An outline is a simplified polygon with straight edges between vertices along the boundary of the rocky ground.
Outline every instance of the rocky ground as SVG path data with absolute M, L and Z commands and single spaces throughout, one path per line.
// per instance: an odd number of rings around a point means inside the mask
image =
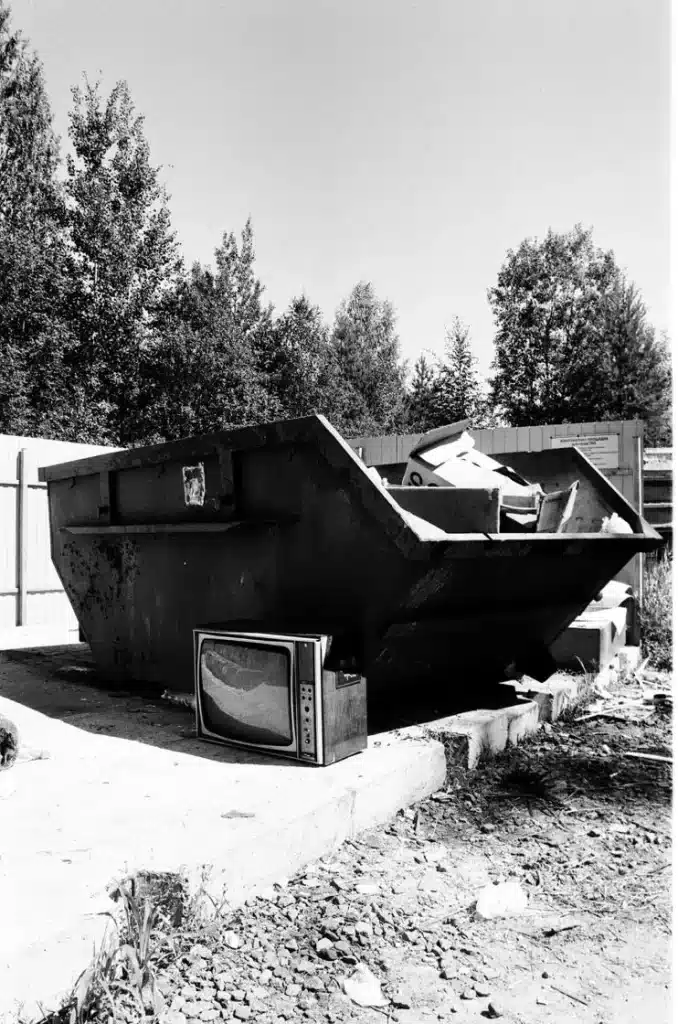
M 479 1021 L 494 1017 L 514 1022 L 661 1023 L 670 1019 L 670 896 L 671 764 L 627 757 L 630 752 L 669 755 L 671 747 L 669 711 L 662 704 L 643 722 L 599 718 L 563 721 L 471 773 L 452 768 L 446 789 L 387 825 L 365 834 L 234 913 L 220 914 L 207 925 L 190 921 L 156 934 L 149 962 L 162 998 L 161 1024 L 253 1020 L 266 1024 L 304 1019 L 314 1022 L 392 1022 Z M 505 882 L 517 883 L 528 903 L 521 913 L 481 920 L 475 904 L 480 893 L 500 895 Z M 138 1003 L 117 986 L 113 1000 L 118 1020 L 139 1020 Z M 103 1004 L 94 1019 L 111 1019 Z

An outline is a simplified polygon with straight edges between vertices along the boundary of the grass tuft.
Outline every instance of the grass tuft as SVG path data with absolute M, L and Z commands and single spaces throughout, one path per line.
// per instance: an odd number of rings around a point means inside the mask
M 161 924 L 169 925 L 157 908 L 147 900 L 142 903 L 136 897 L 128 884 L 121 884 L 113 895 L 122 908 L 121 923 L 111 913 L 106 914 L 112 923 L 91 963 L 78 979 L 69 997 L 60 1011 L 43 1018 L 40 1024 L 90 1024 L 116 1021 L 122 1008 L 126 1018 L 153 1021 L 164 1008 L 164 1000 L 158 989 L 154 961 L 163 940 L 171 944 L 171 939 L 161 931 Z
M 643 649 L 653 668 L 662 671 L 672 670 L 673 658 L 672 594 L 672 554 L 667 553 L 663 558 L 647 560 L 644 578 L 644 601 L 641 615 L 642 643 Z

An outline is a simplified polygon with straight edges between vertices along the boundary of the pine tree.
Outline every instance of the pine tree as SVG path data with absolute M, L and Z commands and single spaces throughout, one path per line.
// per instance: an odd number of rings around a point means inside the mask
M 74 89 L 69 132 L 75 155 L 68 159 L 67 197 L 72 256 L 71 328 L 78 342 L 69 361 L 73 378 L 86 395 L 93 421 L 89 427 L 95 440 L 125 445 L 139 440 L 143 396 L 143 363 L 166 289 L 173 282 L 180 265 L 171 228 L 166 194 L 159 180 L 159 169 L 151 165 L 149 147 L 143 132 L 143 118 L 136 114 L 127 85 L 120 81 L 104 101 L 97 86 L 85 81 L 83 87 Z
M 403 426 L 405 415 L 405 367 L 399 362 L 400 352 L 395 311 L 390 301 L 378 299 L 371 283 L 360 282 L 337 310 L 331 341 L 342 389 L 338 398 L 336 415 L 339 428 L 353 433 L 392 432 Z
M 167 439 L 274 419 L 281 415 L 280 403 L 275 394 L 269 392 L 266 365 L 271 356 L 272 308 L 263 301 L 264 288 L 254 271 L 255 257 L 252 225 L 248 219 L 239 241 L 233 233 L 225 233 L 215 253 L 214 268 L 194 264 L 189 275 L 181 280 L 165 304 L 161 330 L 148 351 L 146 378 L 149 404 L 146 416 L 146 436 L 163 436 Z
M 63 367 L 63 354 L 72 341 L 61 320 L 67 276 L 62 194 L 56 178 L 59 164 L 58 141 L 52 129 L 52 117 L 39 61 L 18 33 L 11 30 L 9 8 L 0 0 L 0 432 L 50 434 L 65 417 L 64 402 L 68 379 Z
M 334 362 L 329 345 L 329 332 L 319 308 L 311 304 L 304 295 L 293 299 L 288 308 L 276 321 L 270 336 L 270 348 L 265 361 L 265 367 L 269 391 L 275 398 L 283 415 L 289 417 L 306 415 L 313 412 L 322 412 L 333 418 L 335 393 Z
M 426 432 L 436 425 L 437 409 L 437 384 L 438 376 L 435 364 L 430 363 L 424 353 L 417 360 L 414 365 L 412 378 L 409 384 L 407 402 L 407 429 L 413 432 Z
M 470 339 L 470 329 L 457 317 L 446 331 L 445 356 L 438 364 L 434 391 L 433 414 L 436 421 L 435 425 L 441 425 L 467 419 L 476 420 L 481 412 L 483 403 L 480 382 L 477 370 L 477 361 L 472 353 Z

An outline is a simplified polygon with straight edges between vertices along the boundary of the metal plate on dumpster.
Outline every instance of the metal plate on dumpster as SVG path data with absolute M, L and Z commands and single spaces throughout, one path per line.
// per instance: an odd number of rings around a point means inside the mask
M 196 465 L 182 467 L 184 495 L 184 501 L 187 506 L 203 506 L 205 498 L 205 474 L 203 462 Z
M 575 446 L 599 469 L 619 469 L 619 433 L 608 434 L 551 437 L 550 448 L 559 448 Z

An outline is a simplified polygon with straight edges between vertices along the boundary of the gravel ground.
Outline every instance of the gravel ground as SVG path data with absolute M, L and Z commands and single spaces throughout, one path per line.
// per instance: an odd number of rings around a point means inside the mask
M 537 736 L 470 773 L 451 768 L 446 789 L 382 827 L 369 832 L 238 910 L 201 925 L 189 919 L 176 928 L 156 933 L 151 958 L 163 1004 L 159 1024 L 252 1020 L 266 1024 L 304 1019 L 314 1022 L 392 1022 L 478 1021 L 499 1016 L 508 1021 L 662 1024 L 670 1019 L 670 764 L 626 758 L 628 751 L 670 754 L 672 725 L 665 706 L 643 723 L 597 719 L 546 726 Z M 528 900 L 521 914 L 487 920 L 478 919 L 475 902 L 485 886 L 515 881 Z M 380 1008 L 358 1006 L 344 990 L 345 981 L 368 968 L 384 1000 Z M 117 984 L 114 999 L 118 1021 L 140 1020 L 139 1004 Z M 113 1019 L 104 1010 L 89 1019 Z

